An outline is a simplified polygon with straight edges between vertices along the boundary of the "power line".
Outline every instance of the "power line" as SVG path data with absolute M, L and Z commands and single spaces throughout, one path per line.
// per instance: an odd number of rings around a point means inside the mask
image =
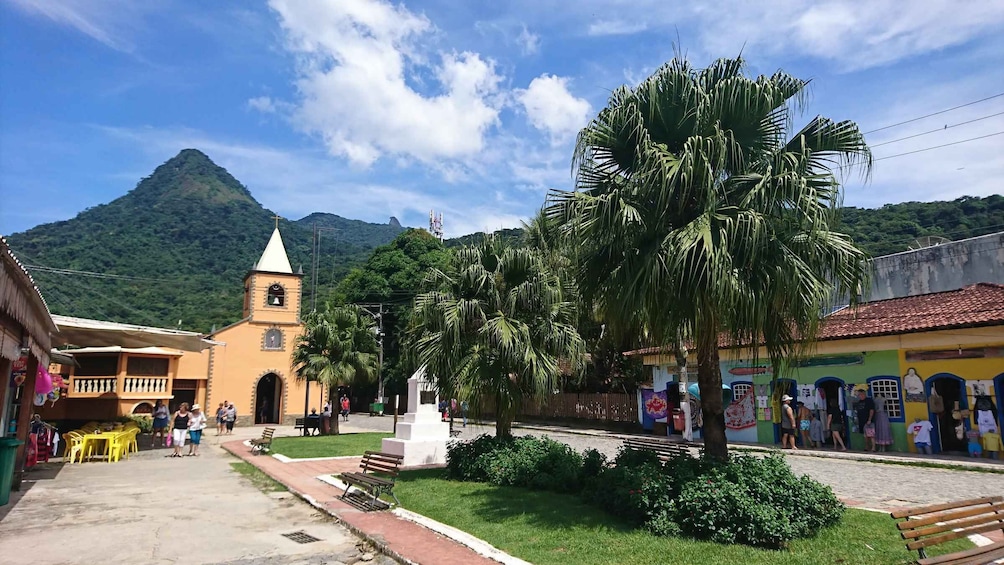
M 994 117 L 1004 115 L 1004 112 L 999 112 L 997 113 L 952 125 L 946 125 L 943 127 L 924 132 L 876 144 L 869 145 L 873 148 L 898 142 L 933 133 L 944 131 L 951 128 L 969 124 Z
M 166 282 L 176 284 L 184 281 L 181 279 L 160 279 L 113 274 L 114 273 L 103 273 L 60 268 L 53 268 L 40 265 L 35 265 L 25 264 L 26 267 L 35 271 L 42 272 L 65 275 L 71 275 L 95 278 L 144 282 Z
M 987 138 L 1004 134 L 1004 130 L 999 132 L 944 144 L 917 150 L 891 155 L 873 159 L 874 162 L 899 157 L 918 153 L 941 148 L 960 144 Z
M 1004 93 L 1000 93 L 985 98 L 943 110 L 918 117 L 882 127 L 864 132 L 862 134 L 868 134 L 921 120 L 926 118 L 945 113 L 961 108 L 976 104 L 999 97 L 1004 96 Z

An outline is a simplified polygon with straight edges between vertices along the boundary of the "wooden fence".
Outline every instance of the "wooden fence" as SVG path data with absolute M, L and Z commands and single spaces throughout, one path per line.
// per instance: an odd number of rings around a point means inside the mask
M 638 417 L 638 404 L 636 395 L 613 393 L 596 393 L 590 394 L 564 393 L 547 396 L 544 402 L 537 406 L 532 403 L 525 404 L 520 412 L 521 416 L 547 419 L 552 418 L 567 418 L 589 420 L 621 422 L 636 422 Z

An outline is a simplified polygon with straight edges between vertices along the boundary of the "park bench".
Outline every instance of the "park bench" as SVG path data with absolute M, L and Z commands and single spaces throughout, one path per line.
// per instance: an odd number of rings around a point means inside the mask
M 295 418 L 294 429 L 299 430 L 303 430 L 306 426 L 306 430 L 311 432 L 311 435 L 320 435 L 320 418 L 318 417 L 310 418 L 312 417 L 302 418 L 304 417 L 299 417 Z
M 360 465 L 361 472 L 351 472 L 339 474 L 339 478 L 348 485 L 341 498 L 347 497 L 350 487 L 355 486 L 367 492 L 373 498 L 374 502 L 378 499 L 380 494 L 385 492 L 391 495 L 400 507 L 400 503 L 392 490 L 402 462 L 403 456 L 373 451 L 366 451 Z
M 628 449 L 654 451 L 660 460 L 664 462 L 671 458 L 679 456 L 689 456 L 690 454 L 687 444 L 673 443 L 661 440 L 637 437 L 632 437 L 624 440 L 624 447 Z
M 252 439 L 250 442 L 251 446 L 251 453 L 256 455 L 270 449 L 275 429 L 271 427 L 266 427 L 264 430 L 261 438 Z
M 912 508 L 908 508 L 891 512 L 890 516 L 895 519 L 905 518 L 897 524 L 903 539 L 908 540 L 907 549 L 919 551 L 919 565 L 983 564 L 1004 558 L 1004 541 L 985 546 L 935 557 L 926 557 L 926 548 L 970 535 L 1004 529 L 1004 497 L 993 496 Z

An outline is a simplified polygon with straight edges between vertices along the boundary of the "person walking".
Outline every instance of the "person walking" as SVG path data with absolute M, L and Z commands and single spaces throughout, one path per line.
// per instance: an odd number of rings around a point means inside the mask
M 222 435 L 225 427 L 226 407 L 225 401 L 220 403 L 215 414 L 216 418 L 217 430 L 217 436 Z
M 811 427 L 811 419 L 812 415 L 811 411 L 807 408 L 803 402 L 798 402 L 798 419 L 799 429 L 802 441 L 803 447 L 811 447 L 813 446 L 810 435 Z
M 162 400 L 157 400 L 153 412 L 152 441 L 153 448 L 166 446 L 166 437 L 170 414 L 169 408 L 164 404 Z M 158 443 L 158 436 L 159 438 L 159 446 Z
M 847 448 L 842 438 L 845 429 L 842 410 L 841 412 L 838 401 L 834 400 L 828 404 L 827 413 L 827 427 L 830 429 L 834 448 L 839 444 L 842 451 L 847 451 Z
M 225 421 L 226 435 L 231 435 L 234 427 L 237 416 L 236 407 L 231 403 L 229 403 L 226 410 L 225 417 Z
M 786 394 L 782 398 L 781 435 L 782 449 L 786 449 L 790 438 L 790 449 L 797 450 L 795 443 L 796 439 L 796 431 L 798 427 L 794 411 L 791 406 L 792 397 Z
M 858 396 L 858 401 L 856 404 L 856 410 L 858 422 L 858 432 L 863 434 L 864 438 L 865 451 L 875 451 L 875 428 L 874 421 L 876 409 L 874 399 L 867 397 L 867 393 L 865 389 L 859 388 L 857 392 Z
M 343 418 L 342 422 L 343 421 L 347 423 L 350 409 L 350 402 L 347 396 L 343 395 L 340 400 L 341 414 Z
M 189 420 L 189 436 L 190 442 L 188 456 L 199 456 L 198 450 L 203 432 L 207 425 L 207 417 L 202 413 L 200 405 L 196 402 L 192 407 L 192 414 Z
M 172 437 L 172 445 L 174 452 L 168 457 L 182 457 L 181 450 L 185 442 L 189 427 L 189 422 L 192 416 L 188 404 L 183 402 L 173 416 Z

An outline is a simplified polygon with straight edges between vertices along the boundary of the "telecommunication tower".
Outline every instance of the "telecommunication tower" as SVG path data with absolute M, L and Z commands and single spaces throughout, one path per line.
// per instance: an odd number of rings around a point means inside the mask
M 444 238 L 443 235 L 443 217 L 442 213 L 436 214 L 434 210 L 430 210 L 429 223 L 429 230 L 438 240 L 442 242 Z

